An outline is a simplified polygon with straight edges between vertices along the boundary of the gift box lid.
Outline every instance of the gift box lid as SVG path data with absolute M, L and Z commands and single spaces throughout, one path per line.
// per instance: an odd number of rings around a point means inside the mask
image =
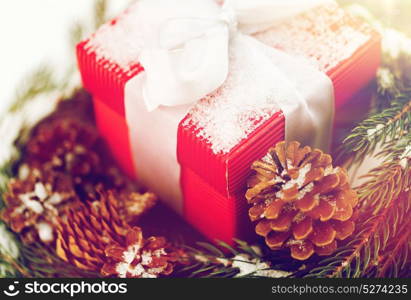
M 290 20 L 285 21 L 266 31 L 255 35 L 255 37 L 268 45 L 281 49 L 290 54 L 305 57 L 331 78 L 335 86 L 336 102 L 337 107 L 341 105 L 374 76 L 376 67 L 379 61 L 380 43 L 380 36 L 368 24 L 346 12 L 335 3 L 317 7 Z M 124 86 L 128 81 L 144 69 L 138 62 L 139 50 L 141 46 L 141 38 L 139 32 L 139 23 L 135 16 L 138 5 L 134 4 L 127 9 L 124 13 L 104 25 L 92 36 L 78 44 L 77 49 L 78 63 L 85 88 L 97 96 L 122 115 L 124 115 Z M 346 74 L 354 74 L 360 74 L 353 80 L 351 76 L 347 78 Z

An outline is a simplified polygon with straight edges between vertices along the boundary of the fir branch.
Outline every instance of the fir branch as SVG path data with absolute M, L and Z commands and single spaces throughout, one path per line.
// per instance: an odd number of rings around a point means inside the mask
M 377 73 L 376 86 L 376 90 L 374 94 L 373 108 L 368 118 L 361 122 L 344 141 L 338 152 L 338 159 L 341 163 L 349 156 L 352 164 L 363 160 L 365 156 L 374 153 L 377 147 L 399 139 L 405 134 L 410 131 L 411 123 L 411 55 L 409 47 L 404 45 L 411 45 L 411 40 L 397 31 L 385 28 L 377 22 L 376 26 L 379 27 L 383 37 L 382 42 L 383 50 L 382 61 L 382 65 Z
M 408 131 L 411 119 L 410 108 L 410 102 L 403 101 L 404 105 L 395 107 L 396 113 L 388 114 L 391 116 L 376 135 L 380 139 L 376 144 L 382 145 L 382 150 L 376 155 L 384 159 L 384 163 L 380 166 L 373 169 L 365 176 L 366 182 L 357 187 L 360 200 L 358 208 L 362 217 L 356 223 L 357 230 L 351 239 L 330 258 L 319 263 L 319 267 L 309 271 L 307 276 L 352 277 L 366 277 L 399 276 L 407 272 L 405 267 L 410 264 L 408 243 L 411 238 L 408 228 L 411 215 L 410 209 L 411 193 L 409 189 L 411 185 L 411 171 L 409 150 L 411 137 Z M 364 157 L 370 151 L 366 150 L 357 157 Z M 388 111 L 384 112 L 373 117 L 378 118 Z M 393 254 L 398 253 L 400 257 L 392 258 Z M 397 98 L 397 104 L 403 99 Z M 388 127 L 391 132 L 384 131 Z M 370 118 L 363 123 L 370 122 Z M 361 125 L 353 131 L 359 130 Z M 351 145 L 356 152 L 355 146 Z
M 107 13 L 108 7 L 107 0 L 95 0 L 93 6 L 93 15 L 91 21 L 78 21 L 73 24 L 70 30 L 70 42 L 69 44 L 71 49 L 75 49 L 76 45 L 82 40 L 86 37 L 86 35 L 97 30 L 97 29 L 107 21 Z
M 70 45 L 72 49 L 75 49 L 76 45 L 84 38 L 86 30 L 85 25 L 81 22 L 77 21 L 79 22 L 74 23 L 71 28 L 69 37 L 70 39 Z
M 359 206 L 362 212 L 367 211 L 371 211 L 373 215 L 379 214 L 380 210 L 385 208 L 405 190 L 408 188 L 411 180 L 410 172 L 403 169 L 399 164 L 388 162 L 372 170 L 367 175 L 363 176 L 368 180 L 358 187 L 357 190 L 360 200 Z
M 389 249 L 383 258 L 381 258 L 382 262 L 382 266 L 378 269 L 377 277 L 385 277 L 388 273 L 389 270 L 396 270 L 396 274 L 390 274 L 390 277 L 399 277 L 398 270 L 405 270 L 405 265 L 411 258 L 408 257 L 409 244 L 411 236 L 411 221 L 410 219 L 405 222 L 403 227 L 400 229 L 404 231 L 399 239 L 395 239 L 394 247 Z
M 411 132 L 408 132 L 400 137 L 399 139 L 386 143 L 384 147 L 380 152 L 376 154 L 376 157 L 380 157 L 386 161 L 386 162 L 390 162 L 399 164 L 403 169 L 407 169 L 407 165 L 408 165 L 411 158 Z
M 358 162 L 363 160 L 365 156 L 374 152 L 378 145 L 383 145 L 388 142 L 398 141 L 403 135 L 411 130 L 411 90 L 406 94 L 402 94 L 395 99 L 390 108 L 385 109 L 381 112 L 371 116 L 359 124 L 343 142 L 341 149 L 339 151 L 339 160 L 343 157 L 352 156 L 352 163 Z
M 21 277 L 19 276 L 27 277 L 31 277 L 31 273 L 21 262 L 9 255 L 3 253 L 1 254 L 0 255 L 0 265 L 2 264 L 5 268 L 6 269 L 2 271 L 4 272 L 0 272 L 0 278 L 3 277 L 8 277 L 6 278 L 15 277 Z
M 9 109 L 9 112 L 15 112 L 25 105 L 29 100 L 33 98 L 37 95 L 43 93 L 49 92 L 56 89 L 58 85 L 54 78 L 54 73 L 52 67 L 46 64 L 40 66 L 32 72 L 25 77 L 22 82 L 18 85 L 19 87 L 17 90 L 16 97 L 12 105 Z
M 240 272 L 239 271 L 231 267 L 232 261 L 229 259 L 234 255 L 231 253 L 224 253 L 223 251 L 212 244 L 208 243 L 197 243 L 197 247 L 183 246 L 188 256 L 187 261 L 187 265 L 183 265 L 182 267 L 176 269 L 173 276 L 178 277 L 200 278 L 219 277 L 225 278 L 229 277 L 233 277 Z
M 379 248 L 378 260 L 376 261 L 379 265 L 371 265 L 363 271 L 370 276 L 379 277 L 385 277 L 387 270 L 392 268 L 395 264 L 405 264 L 409 258 L 403 257 L 404 260 L 397 260 L 401 257 L 399 255 L 402 249 L 403 245 L 408 243 L 411 238 L 410 222 L 411 218 L 411 212 L 410 208 L 411 204 L 411 193 L 403 193 L 391 208 L 386 219 L 380 226 L 378 234 L 381 240 L 381 244 Z M 403 268 L 398 268 L 396 269 L 400 270 Z
M 24 274 L 25 270 L 18 261 L 19 255 L 19 244 L 15 236 L 10 232 L 9 232 L 4 223 L 0 222 L 0 277 L 14 277 L 20 274 Z
M 96 278 L 100 277 L 98 273 L 88 271 L 77 268 L 60 259 L 55 253 L 54 249 L 41 243 L 38 243 L 28 246 L 21 245 L 21 254 L 24 264 L 29 271 L 25 277 L 44 278 Z
M 106 23 L 107 15 L 107 0 L 95 0 L 93 12 L 94 12 L 93 18 L 94 22 L 94 30 L 98 29 L 105 21 Z
M 280 256 L 273 260 L 273 251 L 263 252 L 259 245 L 251 245 L 244 241 L 235 239 L 235 245 L 231 246 L 223 242 L 218 242 L 218 247 L 208 243 L 197 243 L 198 247 L 194 248 L 190 247 L 186 247 L 188 256 L 188 265 L 176 270 L 173 276 L 180 277 L 188 277 L 213 278 L 217 277 L 221 278 L 266 277 L 273 278 L 288 277 L 293 274 L 284 268 L 284 263 L 288 265 Z M 276 262 L 283 264 L 280 267 Z

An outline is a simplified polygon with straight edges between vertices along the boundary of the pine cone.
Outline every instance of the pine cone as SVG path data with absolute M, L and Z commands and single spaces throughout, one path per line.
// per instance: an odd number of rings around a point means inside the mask
M 271 149 L 263 159 L 253 163 L 252 168 L 255 172 L 249 179 L 246 197 L 249 203 L 253 205 L 249 210 L 250 219 L 257 222 L 255 230 L 258 235 L 265 237 L 266 244 L 273 250 L 289 247 L 293 258 L 300 260 L 306 260 L 315 253 L 319 255 L 329 255 L 333 253 L 337 246 L 336 240 L 343 240 L 354 232 L 353 210 L 358 201 L 356 193 L 350 188 L 346 171 L 341 168 L 332 166 L 332 157 L 317 149 L 312 150 L 309 146 L 301 148 L 299 142 L 290 142 L 287 147 L 285 142 L 281 142 Z
M 13 231 L 20 234 L 24 243 L 29 244 L 33 243 L 39 240 L 45 243 L 51 243 L 55 240 L 54 229 L 57 217 L 61 216 L 67 206 L 77 204 L 78 200 L 74 191 L 73 184 L 69 176 L 59 173 L 48 171 L 31 170 L 27 169 L 24 178 L 20 179 L 12 179 L 9 184 L 8 190 L 4 196 L 5 208 L 3 209 L 1 218 L 10 226 Z
M 84 176 L 101 172 L 101 162 L 95 148 L 97 148 L 98 134 L 95 128 L 89 124 L 73 118 L 59 118 L 40 124 L 27 144 L 26 148 L 27 156 L 26 160 L 29 165 L 40 168 L 69 173 L 74 176 Z
M 32 136 L 26 147 L 26 154 L 24 162 L 31 168 L 37 168 L 43 170 L 50 170 L 67 174 L 71 176 L 77 193 L 80 199 L 85 200 L 90 197 L 97 196 L 96 192 L 98 185 L 103 185 L 106 190 L 111 189 L 133 191 L 137 190 L 136 184 L 129 179 L 123 174 L 119 170 L 111 160 L 93 124 L 74 117 L 66 117 L 45 119 L 33 132 Z
M 100 201 L 102 201 L 114 209 L 112 210 L 115 211 L 126 224 L 135 223 L 138 219 L 152 208 L 157 202 L 157 197 L 154 193 L 148 192 L 142 193 L 131 191 L 125 189 L 120 191 L 114 190 L 110 190 L 106 191 L 103 185 L 98 185 L 96 188 L 96 195 L 90 195 L 88 202 L 92 202 L 93 205 L 99 205 Z
M 115 276 L 121 278 L 156 278 L 160 276 L 165 276 L 169 275 L 173 272 L 174 264 L 177 258 L 173 253 L 166 241 L 163 237 L 151 237 L 146 240 L 143 239 L 142 230 L 138 227 L 134 227 L 127 232 L 125 243 L 121 244 L 112 244 L 106 248 L 105 253 L 109 260 L 103 267 L 101 271 L 102 275 L 109 277 Z
M 140 217 L 151 209 L 157 202 L 157 197 L 154 193 L 148 192 L 143 193 L 123 191 L 121 192 L 115 192 L 115 196 L 111 195 L 112 196 L 108 198 L 116 202 L 116 206 L 121 217 L 129 224 L 137 221 Z
M 115 272 L 117 264 L 121 264 L 124 268 L 128 260 L 121 263 L 114 255 L 114 249 L 130 249 L 134 255 L 130 263 L 129 269 L 131 270 L 137 260 L 141 259 L 139 250 L 154 251 L 160 247 L 165 248 L 165 239 L 154 237 L 150 238 L 146 241 L 134 237 L 135 233 L 130 233 L 130 231 L 139 231 L 139 229 L 132 229 L 120 214 L 122 200 L 115 198 L 113 192 L 104 193 L 100 191 L 100 199 L 93 202 L 88 205 L 82 204 L 80 209 L 72 209 L 67 214 L 67 218 L 60 220 L 58 228 L 58 237 L 56 245 L 56 252 L 59 257 L 65 261 L 83 270 L 100 272 L 105 276 L 129 276 L 136 277 L 138 273 L 133 273 Z M 162 264 L 158 261 L 153 259 L 153 265 L 144 263 L 145 268 L 156 265 L 162 271 L 157 274 L 165 275 L 168 271 L 172 270 L 172 266 L 164 265 L 164 261 L 171 261 L 171 255 L 160 252 L 152 253 L 160 256 Z M 137 241 L 139 244 L 144 245 L 141 249 L 133 244 Z M 129 251 L 127 259 L 131 259 Z M 145 273 L 141 273 L 141 276 L 148 275 Z M 155 271 L 151 270 L 150 274 Z

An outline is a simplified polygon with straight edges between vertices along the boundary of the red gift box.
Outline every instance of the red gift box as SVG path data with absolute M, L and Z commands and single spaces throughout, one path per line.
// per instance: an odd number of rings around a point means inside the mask
M 178 159 L 181 166 L 181 187 L 184 198 L 184 215 L 186 219 L 209 238 L 222 240 L 231 243 L 233 237 L 245 238 L 250 230 L 244 196 L 246 178 L 250 173 L 250 164 L 265 155 L 268 148 L 284 138 L 284 116 L 281 111 L 273 115 L 246 138 L 225 154 L 215 154 L 207 141 L 199 137 L 197 133 L 198 128 L 188 125 L 182 119 L 178 131 Z M 285 22 L 269 32 L 254 36 L 270 45 L 295 55 L 302 55 L 301 51 L 305 51 L 305 56 L 317 62 L 319 66 L 332 80 L 334 85 L 337 115 L 341 106 L 373 78 L 380 61 L 380 36 L 363 22 L 347 14 L 335 5 L 320 7 Z M 78 62 L 85 88 L 93 94 L 97 124 L 102 135 L 106 140 L 114 156 L 126 173 L 132 176 L 136 174 L 132 162 L 127 124 L 125 119 L 124 104 L 124 90 L 126 82 L 144 70 L 138 62 L 131 63 L 127 67 L 107 56 L 104 50 L 95 46 L 92 41 L 98 38 L 98 33 L 89 39 L 80 43 L 77 47 Z M 320 57 L 316 57 L 316 53 L 327 53 L 327 47 L 333 48 L 326 36 L 331 32 L 335 34 L 331 40 L 338 39 L 343 29 L 364 39 L 348 57 L 331 58 L 327 61 Z M 316 39 L 313 49 L 291 43 L 278 44 L 284 40 L 283 35 L 297 30 L 304 35 L 300 42 L 311 36 Z M 128 15 L 132 9 L 104 26 L 101 30 L 108 31 L 112 29 Z M 316 23 L 323 24 L 327 30 L 314 33 Z

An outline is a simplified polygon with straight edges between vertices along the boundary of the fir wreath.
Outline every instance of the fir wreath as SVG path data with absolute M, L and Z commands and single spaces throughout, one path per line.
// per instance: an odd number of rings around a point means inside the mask
M 199 243 L 194 247 L 182 244 L 178 246 L 182 260 L 174 269 L 172 276 L 181 277 L 384 277 L 411 277 L 411 271 L 411 119 L 411 41 L 401 34 L 377 24 L 380 28 L 384 41 L 383 63 L 375 81 L 373 106 L 369 116 L 354 128 L 345 139 L 338 154 L 338 162 L 350 168 L 372 154 L 382 160 L 381 166 L 370 170 L 356 190 L 359 196 L 359 215 L 354 233 L 341 244 L 333 255 L 324 258 L 315 256 L 304 262 L 291 259 L 284 250 L 273 251 L 262 245 L 250 245 L 238 239 L 234 248 L 222 242 L 216 246 L 206 243 Z M 3 197 L 6 193 L 9 181 L 18 175 L 17 170 L 23 156 L 22 151 L 31 135 L 31 130 L 41 120 L 55 110 L 59 99 L 64 100 L 77 99 L 83 92 L 78 90 L 73 68 L 68 70 L 66 82 L 54 82 L 53 68 L 43 66 L 27 79 L 26 89 L 20 91 L 6 115 L 0 122 L 0 132 L 3 140 L 0 156 L 0 209 L 4 206 Z M 58 275 L 64 277 L 97 277 L 98 273 L 80 269 L 65 262 L 51 249 L 38 242 L 27 246 L 1 221 L 0 226 L 0 277 L 52 277 Z M 96 28 L 105 20 L 106 1 L 96 1 L 93 24 Z M 80 39 L 86 26 L 78 23 L 73 29 L 73 45 Z M 50 104 L 50 98 L 56 100 Z M 39 114 L 33 115 L 33 110 Z

